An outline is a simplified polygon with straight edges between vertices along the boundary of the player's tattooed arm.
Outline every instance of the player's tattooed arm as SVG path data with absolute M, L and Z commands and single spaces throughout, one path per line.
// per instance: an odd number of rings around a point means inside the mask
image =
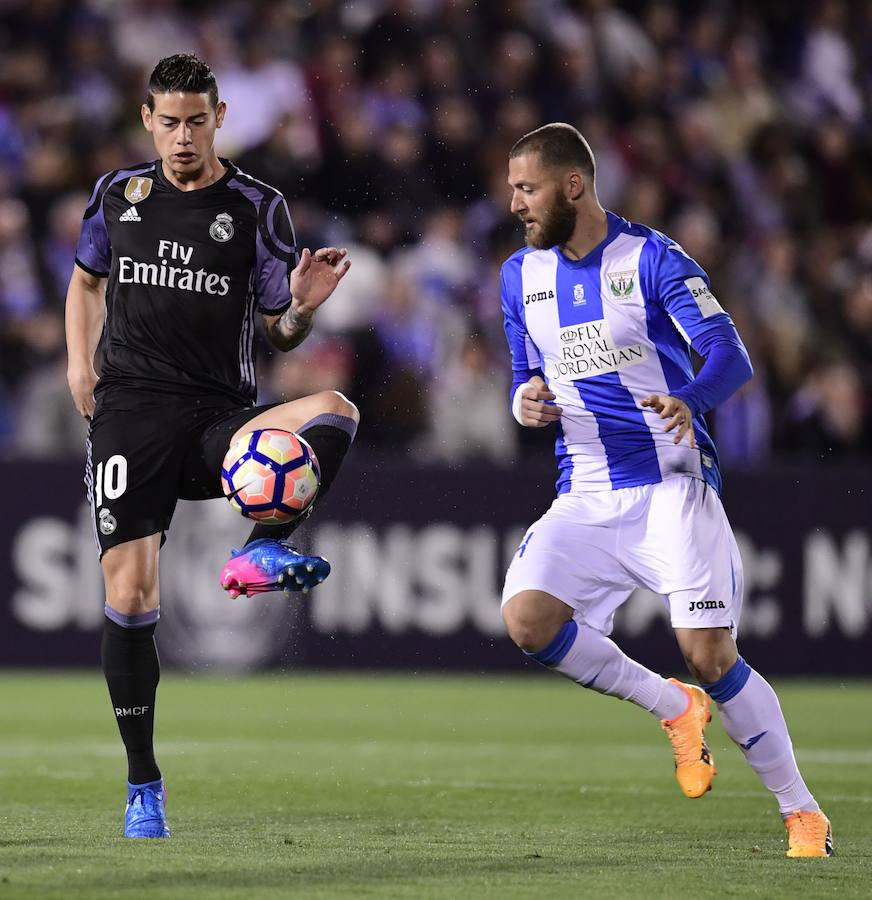
M 275 317 L 267 317 L 267 330 L 270 341 L 276 348 L 282 351 L 288 351 L 294 348 L 304 341 L 311 331 L 314 323 L 314 310 L 308 310 L 296 305 L 294 300 L 291 305 L 282 315 Z
M 292 349 L 300 344 L 311 332 L 315 310 L 333 293 L 337 284 L 347 272 L 351 265 L 346 248 L 325 247 L 311 253 L 307 247 L 302 252 L 299 263 L 291 273 L 290 284 L 292 299 L 291 306 L 279 317 L 266 317 L 268 335 L 274 346 L 283 351 Z

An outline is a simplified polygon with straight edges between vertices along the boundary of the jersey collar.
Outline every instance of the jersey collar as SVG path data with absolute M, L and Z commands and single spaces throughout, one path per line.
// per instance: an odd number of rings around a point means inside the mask
M 155 172 L 158 180 L 171 191 L 183 195 L 199 195 L 224 185 L 236 174 L 237 170 L 234 164 L 226 158 L 219 157 L 219 160 L 225 168 L 225 172 L 220 179 L 202 188 L 198 188 L 192 191 L 184 191 L 168 180 L 163 172 L 162 165 L 162 161 L 159 159 L 155 161 Z
M 627 223 L 624 219 L 607 210 L 606 209 L 607 223 L 607 233 L 604 239 L 587 253 L 583 258 L 575 259 L 567 257 L 559 247 L 553 248 L 563 263 L 573 268 L 581 268 L 596 260 L 602 253 L 605 247 L 614 240 L 617 235 Z

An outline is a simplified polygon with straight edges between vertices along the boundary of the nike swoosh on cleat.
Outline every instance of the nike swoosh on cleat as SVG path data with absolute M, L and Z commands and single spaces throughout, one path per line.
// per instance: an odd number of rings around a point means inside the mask
M 751 738 L 745 743 L 740 743 L 740 747 L 745 750 L 749 750 L 769 732 L 765 731 Z

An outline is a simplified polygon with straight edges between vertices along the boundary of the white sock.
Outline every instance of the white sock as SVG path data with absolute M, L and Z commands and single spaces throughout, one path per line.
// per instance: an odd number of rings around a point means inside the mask
M 774 794 L 783 816 L 798 810 L 815 811 L 820 808 L 805 783 L 798 769 L 786 723 L 775 692 L 765 679 L 740 658 L 732 668 L 719 682 L 704 687 L 716 702 L 726 732 L 740 747 L 750 765 L 767 788 Z
M 672 719 L 684 712 L 688 705 L 688 697 L 684 690 L 629 658 L 606 636 L 586 625 L 570 620 L 561 629 L 554 641 L 542 651 L 529 655 L 568 678 L 595 691 L 627 700 L 651 712 L 659 719 Z

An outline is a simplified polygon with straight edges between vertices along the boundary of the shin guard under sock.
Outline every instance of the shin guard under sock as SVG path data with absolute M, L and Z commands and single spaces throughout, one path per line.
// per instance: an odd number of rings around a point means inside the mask
M 119 729 L 128 757 L 128 781 L 132 784 L 142 784 L 159 780 L 161 775 L 154 756 L 153 740 L 155 699 L 160 673 L 158 656 L 154 636 L 159 611 L 136 616 L 124 616 L 107 605 L 101 651 L 103 669 Z
M 725 731 L 738 745 L 752 768 L 766 787 L 774 794 L 783 816 L 798 810 L 816 811 L 819 807 L 800 774 L 795 759 L 792 744 L 781 708 L 775 692 L 765 679 L 749 666 L 741 656 L 731 669 L 717 682 L 702 686 L 716 702 Z
M 651 712 L 659 719 L 672 719 L 684 712 L 688 705 L 687 695 L 681 688 L 626 656 L 609 638 L 593 628 L 569 619 L 549 646 L 536 653 L 528 654 L 542 664 L 588 688 L 632 702 Z

